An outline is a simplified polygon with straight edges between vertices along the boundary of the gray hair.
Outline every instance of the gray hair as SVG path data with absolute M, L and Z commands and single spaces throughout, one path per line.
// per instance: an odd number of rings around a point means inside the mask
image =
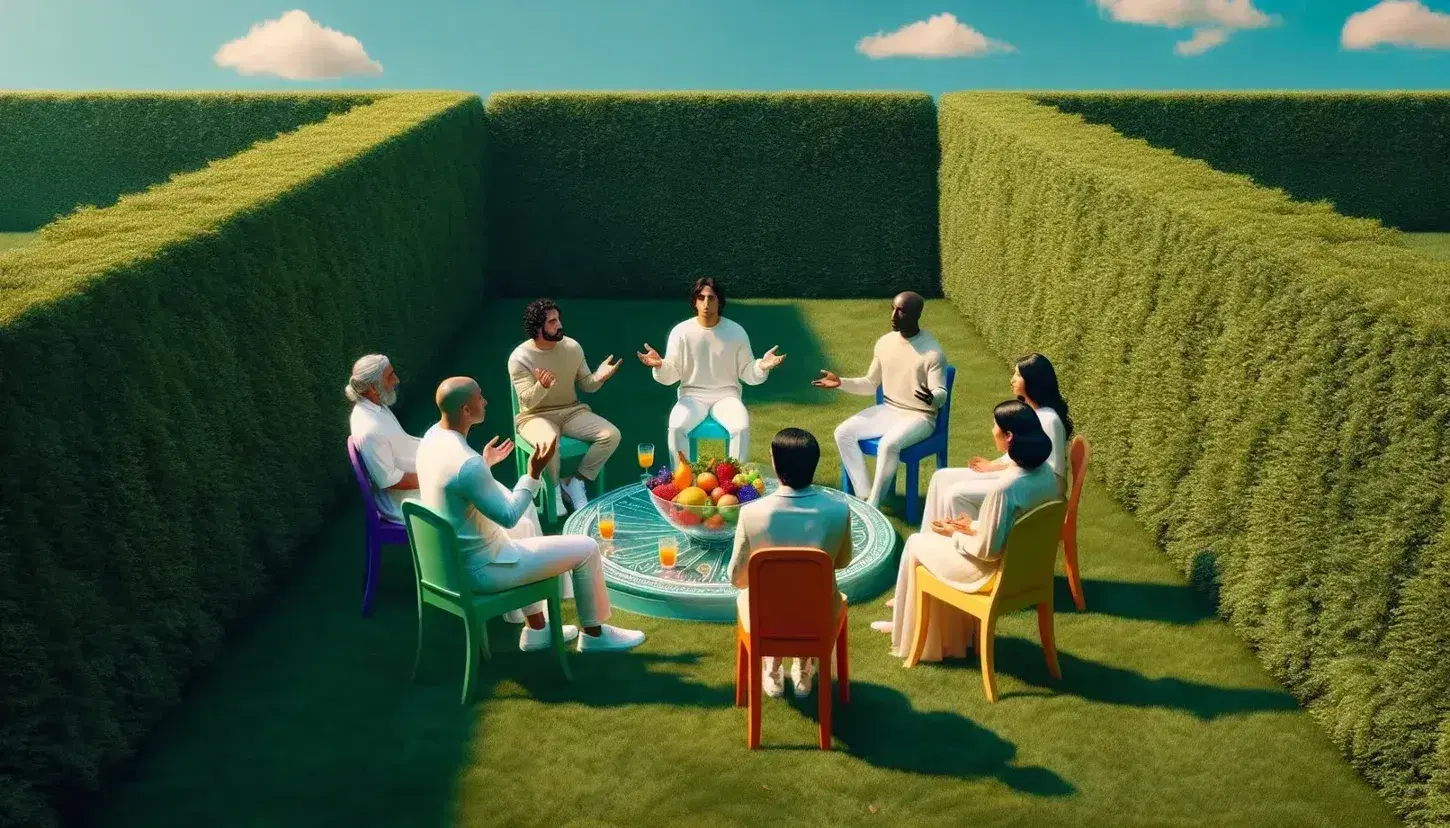
M 344 390 L 346 398 L 354 404 L 365 398 L 365 392 L 379 384 L 390 364 L 388 358 L 381 354 L 370 354 L 360 358 L 354 363 L 351 376 Z

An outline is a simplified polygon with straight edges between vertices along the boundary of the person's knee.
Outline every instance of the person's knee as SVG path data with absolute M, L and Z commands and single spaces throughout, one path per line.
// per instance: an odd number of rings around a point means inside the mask
M 619 429 L 612 424 L 608 424 L 600 429 L 596 436 L 595 442 L 609 447 L 617 447 L 620 443 L 622 439 L 622 435 Z
M 834 437 L 838 445 L 850 445 L 856 441 L 854 423 L 848 419 L 837 426 L 834 432 Z

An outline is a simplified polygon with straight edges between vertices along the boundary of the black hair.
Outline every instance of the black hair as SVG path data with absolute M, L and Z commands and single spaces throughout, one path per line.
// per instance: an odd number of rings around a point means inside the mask
M 532 301 L 526 306 L 523 316 L 523 329 L 529 339 L 538 339 L 543 330 L 550 311 L 558 310 L 558 305 L 550 298 L 541 298 Z
M 1062 420 L 1068 440 L 1073 436 L 1074 428 L 1069 412 L 1067 403 L 1061 395 L 1055 370 L 1049 359 L 1041 354 L 1033 353 L 1019 359 L 1016 364 L 1016 368 L 1023 380 L 1026 396 L 1039 406 L 1052 408 Z
M 1043 429 L 1035 411 L 1028 405 L 1016 399 L 1000 402 L 994 409 L 993 415 L 998 428 L 1012 436 L 1007 451 L 1012 461 L 1027 470 L 1032 470 L 1046 462 L 1052 451 L 1051 440 Z
M 793 489 L 802 489 L 812 484 L 820 457 L 820 447 L 815 437 L 808 431 L 794 427 L 783 429 L 776 434 L 771 443 L 773 463 L 781 483 Z
M 726 296 L 722 287 L 713 276 L 699 277 L 692 285 L 690 295 L 690 302 L 693 309 L 704 288 L 708 286 L 712 289 L 717 298 L 720 313 L 723 314 L 726 304 Z

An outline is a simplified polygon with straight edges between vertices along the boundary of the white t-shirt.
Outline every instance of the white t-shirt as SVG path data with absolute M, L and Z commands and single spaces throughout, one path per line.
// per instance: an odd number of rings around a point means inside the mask
M 507 530 L 512 529 L 532 506 L 541 481 L 527 474 L 523 475 L 511 491 L 496 481 L 483 457 L 469 445 L 463 435 L 436 423 L 422 437 L 417 456 L 418 498 L 423 504 L 449 522 L 455 532 L 466 567 L 473 568 L 490 563 L 517 563 L 520 553 L 510 546 Z
M 742 326 L 722 316 L 715 326 L 707 328 L 693 317 L 676 325 L 670 333 L 661 365 L 653 369 L 654 379 L 664 385 L 679 383 L 678 397 L 705 397 L 710 398 L 741 397 L 742 383 L 757 385 L 764 383 L 768 375 L 753 354 L 749 338 Z
M 381 517 L 401 524 L 403 520 L 400 507 L 403 500 L 414 495 L 414 490 L 391 489 L 406 473 L 416 472 L 416 456 L 420 439 L 407 434 L 389 407 L 376 404 L 365 398 L 354 404 L 350 417 L 350 430 L 374 487 L 374 500 Z

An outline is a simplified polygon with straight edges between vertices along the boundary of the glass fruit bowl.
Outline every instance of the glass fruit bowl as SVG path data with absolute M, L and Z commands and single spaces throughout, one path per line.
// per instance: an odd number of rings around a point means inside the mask
M 756 464 L 741 464 L 728 458 L 724 460 L 710 459 L 692 464 L 681 457 L 674 468 L 663 467 L 645 483 L 653 506 L 662 518 L 688 537 L 708 541 L 725 541 L 733 538 L 740 507 L 776 489 L 775 481 L 764 478 Z M 724 472 L 735 471 L 734 475 L 723 481 L 718 478 L 723 466 L 729 466 Z M 752 493 L 741 495 L 747 488 Z

